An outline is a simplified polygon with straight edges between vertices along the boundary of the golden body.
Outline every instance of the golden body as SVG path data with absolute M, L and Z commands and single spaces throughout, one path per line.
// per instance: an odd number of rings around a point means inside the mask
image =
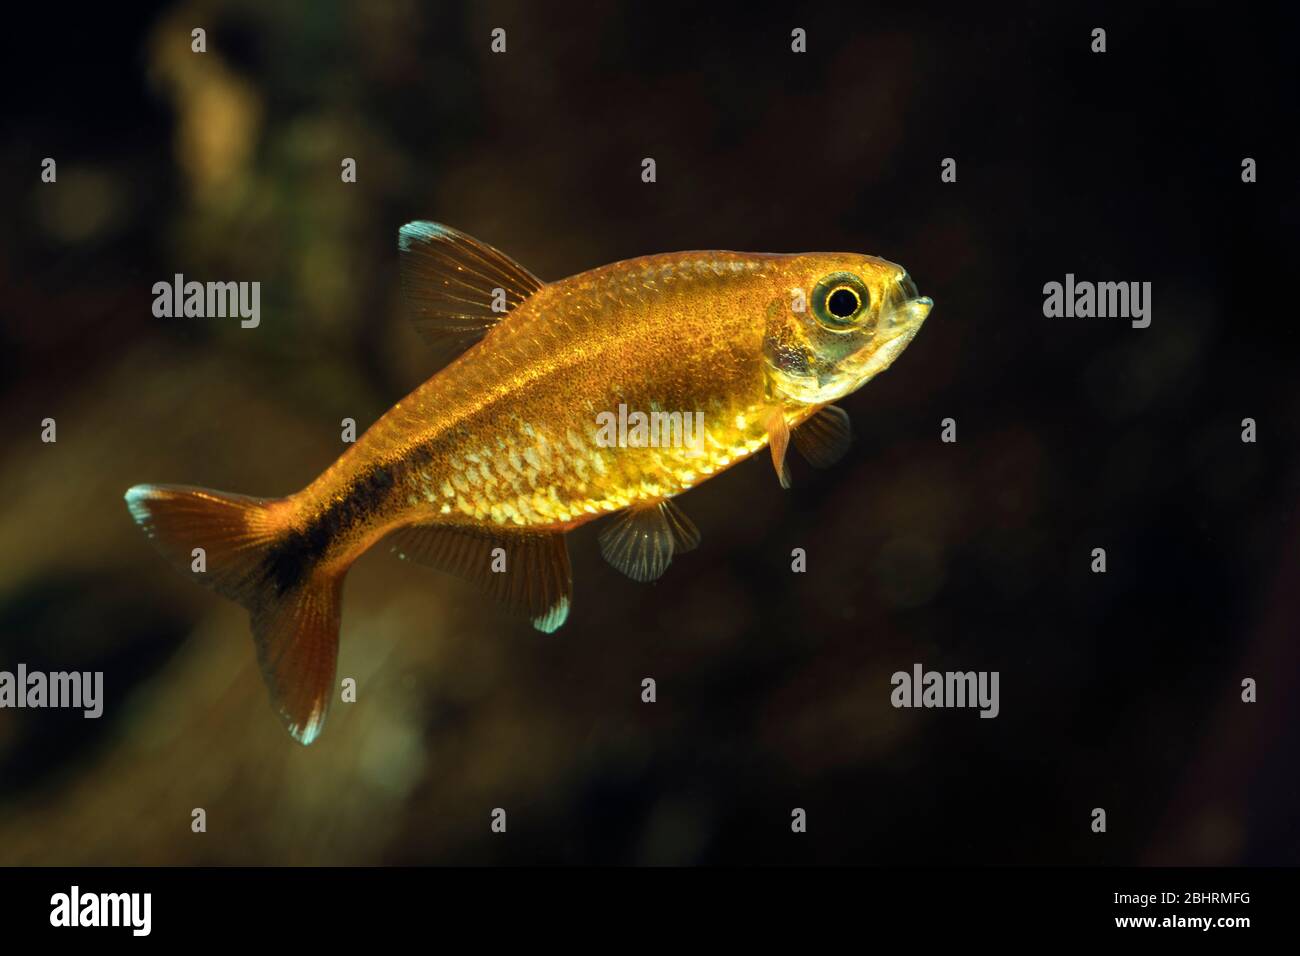
M 560 627 L 568 614 L 571 581 L 564 532 L 603 515 L 620 513 L 600 539 L 609 562 L 637 580 L 652 580 L 700 538 L 671 499 L 768 445 L 783 485 L 786 444 L 791 435 L 812 461 L 830 462 L 848 441 L 847 417 L 828 405 L 888 367 L 912 338 L 931 308 L 899 266 L 858 254 L 751 254 L 717 251 L 646 255 L 545 285 L 499 251 L 433 223 L 412 223 L 402 229 L 403 281 L 414 318 L 434 343 L 470 346 L 390 410 L 310 486 L 285 500 L 255 499 L 187 487 L 140 485 L 126 493 L 131 513 L 166 555 L 183 568 L 200 548 L 208 563 L 200 580 L 249 608 L 262 669 L 282 717 L 294 738 L 310 744 L 323 725 L 332 687 L 343 575 L 358 556 L 391 534 L 400 554 L 477 581 L 547 632 Z M 656 435 L 660 442 L 614 441 L 601 424 L 621 410 L 629 414 L 693 416 L 701 434 Z
M 335 560 L 348 563 L 393 528 L 416 522 L 521 530 L 567 530 L 607 513 L 676 495 L 767 445 L 767 417 L 772 406 L 762 352 L 763 327 L 748 318 L 767 309 L 782 258 L 720 253 L 681 253 L 633 259 L 550 284 L 519 306 L 481 342 L 393 407 L 297 499 L 299 522 L 309 523 L 377 467 L 387 468 L 398 478 L 384 511 L 332 549 Z M 602 447 L 598 442 L 597 414 L 615 411 L 620 403 L 635 411 L 703 412 L 704 447 Z M 814 409 L 790 404 L 785 416 L 792 427 Z

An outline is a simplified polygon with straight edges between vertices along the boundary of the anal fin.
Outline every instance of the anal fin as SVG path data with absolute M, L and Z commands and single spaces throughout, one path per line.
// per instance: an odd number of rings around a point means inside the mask
M 497 534 L 449 526 L 418 524 L 405 527 L 391 535 L 393 550 L 399 557 L 455 575 L 479 586 L 514 613 L 529 618 L 537 630 L 553 634 L 567 619 L 572 593 L 572 574 L 564 535 L 559 533 L 506 532 Z
M 611 565 L 632 579 L 642 582 L 656 581 L 666 570 L 674 555 L 687 552 L 697 547 L 701 539 L 699 531 L 686 515 L 668 498 L 659 501 L 627 509 L 602 531 L 599 537 L 599 544 L 602 555 Z

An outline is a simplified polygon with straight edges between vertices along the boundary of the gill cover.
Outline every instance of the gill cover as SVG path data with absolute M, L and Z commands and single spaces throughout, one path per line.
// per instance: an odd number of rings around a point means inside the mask
M 824 405 L 849 394 L 889 366 L 911 340 L 930 311 L 933 301 L 916 295 L 916 289 L 905 269 L 872 256 L 811 256 L 787 296 L 770 302 L 765 319 L 764 351 L 773 397 L 808 405 Z

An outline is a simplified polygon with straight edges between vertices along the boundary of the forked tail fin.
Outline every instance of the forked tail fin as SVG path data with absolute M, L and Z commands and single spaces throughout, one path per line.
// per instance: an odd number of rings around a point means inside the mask
M 189 576 L 244 606 L 249 612 L 259 662 L 274 705 L 290 734 L 304 745 L 312 743 L 323 729 L 334 684 L 338 642 L 342 574 L 313 566 L 293 582 L 276 573 L 276 546 L 292 533 L 287 522 L 288 504 L 285 499 L 262 499 L 177 485 L 136 485 L 124 495 L 133 518 L 167 559 Z

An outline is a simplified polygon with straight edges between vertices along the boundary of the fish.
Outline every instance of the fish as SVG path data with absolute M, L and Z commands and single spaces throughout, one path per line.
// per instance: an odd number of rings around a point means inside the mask
M 357 557 L 384 541 L 399 557 L 468 579 L 545 634 L 558 630 L 569 616 L 573 581 L 565 535 L 590 520 L 609 518 L 597 538 L 602 557 L 637 582 L 654 581 L 702 539 L 677 497 L 767 447 L 781 487 L 791 486 L 786 456 L 791 443 L 815 466 L 828 467 L 842 456 L 852 440 L 848 415 L 834 404 L 889 367 L 912 340 L 933 307 L 902 266 L 867 254 L 694 251 L 646 255 L 546 283 L 496 248 L 445 225 L 417 220 L 399 229 L 400 278 L 404 301 L 416 330 L 432 345 L 430 378 L 386 412 L 308 487 L 286 497 L 262 498 L 181 485 L 139 484 L 124 495 L 131 516 L 165 558 L 186 574 L 247 609 L 259 664 L 274 708 L 293 740 L 310 745 L 323 731 L 335 680 L 344 576 Z

